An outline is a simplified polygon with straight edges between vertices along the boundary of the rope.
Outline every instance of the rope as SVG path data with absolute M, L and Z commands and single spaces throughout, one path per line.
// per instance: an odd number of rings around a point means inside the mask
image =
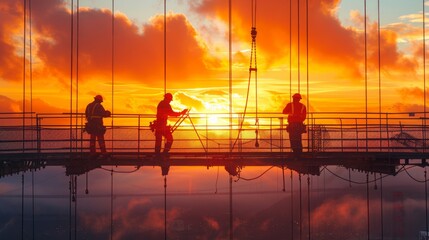
M 234 181 L 236 182 L 240 180 L 241 179 L 246 181 L 250 181 L 258 179 L 264 175 L 273 168 L 276 166 L 272 166 L 270 167 L 262 173 L 259 175 L 255 177 L 251 178 L 247 178 L 241 177 L 240 172 L 238 175 L 238 179 Z
M 255 147 L 259 147 L 258 136 L 259 130 L 258 107 L 258 95 L 257 72 L 256 48 L 256 37 L 257 33 L 256 28 L 256 0 L 252 0 L 251 5 L 252 3 L 252 19 L 251 38 L 252 36 L 251 52 L 249 68 L 249 74 L 247 88 L 246 99 L 242 119 L 240 123 L 237 136 L 232 146 L 231 150 L 233 149 L 238 141 L 240 134 L 241 133 L 247 112 L 248 103 L 250 92 L 250 86 L 252 74 L 253 70 L 255 73 L 255 118 L 256 116 L 255 123 L 256 127 L 255 134 L 256 134 L 255 141 Z M 255 64 L 253 67 L 253 59 Z
M 115 173 L 132 173 L 137 172 L 140 168 L 138 165 L 135 170 L 129 171 L 119 171 L 111 169 L 103 168 L 105 167 L 100 167 L 100 169 L 110 172 Z

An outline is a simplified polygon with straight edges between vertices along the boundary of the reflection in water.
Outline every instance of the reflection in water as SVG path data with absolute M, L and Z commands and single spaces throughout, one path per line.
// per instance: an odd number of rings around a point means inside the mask
M 416 239 L 422 231 L 426 231 L 427 221 L 427 185 L 426 168 L 414 166 L 398 166 L 395 175 L 382 173 L 359 171 L 339 166 L 323 166 L 319 170 L 308 168 L 299 172 L 300 163 L 281 166 L 263 166 L 255 167 L 238 165 L 187 167 L 170 165 L 168 160 L 150 166 L 105 166 L 91 162 L 80 167 L 46 166 L 16 174 L 3 176 L 0 181 L 0 239 L 7 239 Z

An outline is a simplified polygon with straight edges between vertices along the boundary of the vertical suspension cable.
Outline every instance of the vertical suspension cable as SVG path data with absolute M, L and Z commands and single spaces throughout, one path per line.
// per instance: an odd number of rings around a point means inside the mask
M 27 25 L 27 0 L 24 0 L 23 5 L 23 36 L 24 34 L 23 41 L 23 72 L 22 99 L 22 148 L 22 152 L 26 151 L 25 150 L 25 130 L 26 120 L 25 122 L 26 116 L 26 45 Z
M 297 54 L 297 59 L 298 83 L 298 93 L 300 93 L 300 84 L 301 86 L 300 79 L 300 0 L 297 0 Z
M 423 6 L 423 82 L 424 104 L 424 126 L 426 126 L 427 111 L 426 106 L 426 46 L 425 21 L 425 0 L 422 0 Z M 424 129 L 423 134 L 424 135 L 423 138 L 424 139 L 423 144 L 423 148 L 425 152 L 426 150 L 426 129 Z
M 228 49 L 229 55 L 229 133 L 230 151 L 231 153 L 233 149 L 232 134 L 232 103 L 233 105 L 232 98 L 232 0 L 229 0 L 228 4 L 228 9 L 229 21 L 228 26 L 229 30 L 228 35 L 229 40 L 228 41 L 228 45 L 229 51 Z
M 381 25 L 380 16 L 380 0 L 377 0 L 377 10 L 378 22 L 377 27 L 378 43 L 378 86 L 379 94 L 378 92 L 379 100 L 378 98 L 379 106 L 379 136 L 380 140 L 379 142 L 380 152 L 382 149 L 382 123 L 381 119 L 382 113 L 381 114 L 382 108 L 382 101 L 381 82 L 381 38 L 380 23 Z
M 33 63 L 32 56 L 32 17 L 31 0 L 28 0 L 28 4 L 29 24 L 29 63 L 30 91 L 30 126 L 33 126 L 33 101 L 33 68 L 32 61 Z M 30 141 L 31 139 L 31 148 L 33 148 L 33 129 L 32 127 Z
M 78 141 L 77 142 L 78 136 L 78 114 L 79 88 L 79 34 L 80 30 L 79 28 L 80 22 L 79 18 L 80 12 L 80 2 L 81 1 L 77 0 L 76 5 L 77 3 L 76 10 L 76 77 L 75 96 L 76 94 L 75 101 L 75 151 L 77 151 L 77 147 Z
M 368 86 L 367 61 L 367 9 L 366 0 L 364 0 L 364 45 L 365 51 L 364 49 L 365 57 L 364 61 L 365 69 L 365 132 L 366 136 L 365 140 L 366 146 L 366 150 L 368 153 Z
M 289 39 L 289 101 L 291 101 L 292 91 L 292 0 L 289 0 Z
M 167 84 L 167 61 L 167 41 L 167 26 L 166 5 L 166 0 L 164 0 L 164 94 L 166 94 Z
M 115 2 L 116 1 L 112 0 L 112 17 L 111 21 L 112 29 L 112 33 L 111 40 L 112 38 L 111 53 L 111 150 L 112 153 L 114 150 L 114 86 L 115 82 L 114 84 L 115 60 L 115 36 Z
M 306 69 L 306 83 L 307 107 L 309 110 L 309 103 L 310 99 L 309 94 L 309 23 L 308 0 L 306 0 L 306 61 L 307 59 L 306 64 L 307 64 Z M 310 144 L 310 139 L 311 138 L 307 137 L 307 148 Z M 307 116 L 306 118 L 308 122 L 310 111 L 307 111 Z
M 71 14 L 70 12 L 71 17 L 70 26 L 70 99 L 69 106 L 70 110 L 69 121 L 69 128 L 70 128 L 69 132 L 69 136 L 70 140 L 69 145 L 70 148 L 69 151 L 72 152 L 72 144 L 73 140 L 72 136 L 73 132 L 72 128 L 73 120 L 72 122 L 73 102 L 73 62 L 74 58 L 73 49 L 73 43 L 74 43 L 73 39 L 74 33 L 73 29 L 74 23 L 74 2 L 75 1 L 71 0 L 71 4 L 70 8 Z

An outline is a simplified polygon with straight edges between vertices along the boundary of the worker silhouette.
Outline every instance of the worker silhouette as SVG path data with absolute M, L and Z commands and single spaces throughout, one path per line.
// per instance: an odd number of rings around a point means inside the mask
M 163 100 L 158 103 L 157 110 L 157 116 L 155 130 L 155 154 L 159 155 L 161 151 L 161 147 L 162 137 L 166 138 L 165 139 L 165 143 L 163 153 L 166 154 L 169 152 L 173 143 L 173 138 L 171 130 L 171 127 L 167 125 L 168 117 L 171 116 L 177 117 L 182 115 L 186 113 L 187 109 L 182 110 L 181 112 L 177 112 L 172 109 L 170 103 L 173 99 L 172 93 L 166 93 Z
M 86 108 L 85 115 L 87 122 L 85 125 L 85 130 L 90 136 L 90 153 L 91 157 L 96 157 L 96 141 L 97 139 L 100 149 L 101 153 L 100 157 L 106 157 L 107 155 L 106 147 L 104 137 L 105 131 L 106 133 L 106 128 L 103 123 L 103 118 L 111 116 L 111 112 L 105 110 L 101 104 L 103 101 L 103 97 L 100 95 L 96 95 L 93 102 L 89 103 Z
M 300 103 L 300 101 L 302 98 L 299 93 L 295 93 L 292 97 L 293 101 L 287 104 L 283 110 L 283 114 L 288 114 L 288 125 L 286 129 L 289 134 L 290 143 L 293 153 L 302 153 L 302 133 L 306 133 L 306 128 L 304 124 L 306 117 L 306 108 L 304 104 Z

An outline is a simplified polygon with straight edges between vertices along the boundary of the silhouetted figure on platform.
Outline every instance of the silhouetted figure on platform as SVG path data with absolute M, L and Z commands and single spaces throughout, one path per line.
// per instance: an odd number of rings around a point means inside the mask
M 98 140 L 99 145 L 101 153 L 103 158 L 107 153 L 106 148 L 104 137 L 105 131 L 106 133 L 106 128 L 103 123 L 103 118 L 111 116 L 111 112 L 105 110 L 101 103 L 103 102 L 103 98 L 100 94 L 94 97 L 94 101 L 88 104 L 86 108 L 85 114 L 87 122 L 85 126 L 85 130 L 90 136 L 90 153 L 93 158 L 96 153 L 96 140 Z
M 293 153 L 302 153 L 302 133 L 306 133 L 306 128 L 304 124 L 306 117 L 306 108 L 304 104 L 300 103 L 301 98 L 302 100 L 301 94 L 297 93 L 293 95 L 293 102 L 287 104 L 283 110 L 283 114 L 288 114 L 288 125 L 286 129 L 289 133 L 290 143 Z
M 171 127 L 167 125 L 167 121 L 169 116 L 177 117 L 182 115 L 186 113 L 188 109 L 185 109 L 180 112 L 175 112 L 171 107 L 170 103 L 173 99 L 172 93 L 166 93 L 163 100 L 158 104 L 157 109 L 157 117 L 155 125 L 155 138 L 156 136 L 155 145 L 155 153 L 160 155 L 161 149 L 162 137 L 166 138 L 165 139 L 165 143 L 163 153 L 168 153 L 170 150 L 173 142 L 173 138 L 171 130 Z

